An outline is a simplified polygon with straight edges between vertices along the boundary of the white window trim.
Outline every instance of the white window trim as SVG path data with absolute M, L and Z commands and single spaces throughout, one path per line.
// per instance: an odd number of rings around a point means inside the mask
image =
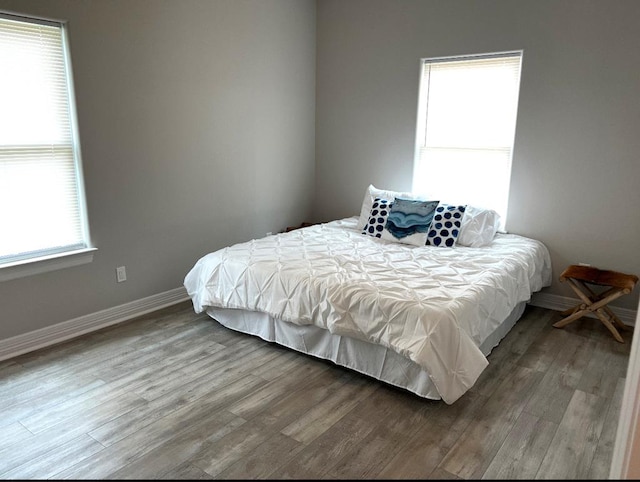
M 0 14 L 20 20 L 60 24 L 62 29 L 62 38 L 67 74 L 67 84 L 69 99 L 69 106 L 74 143 L 74 152 L 76 172 L 78 195 L 82 201 L 79 207 L 82 227 L 87 244 L 85 248 L 71 250 L 43 256 L 28 258 L 0 264 L 0 282 L 6 281 L 80 265 L 91 263 L 97 248 L 92 245 L 89 227 L 80 143 L 75 95 L 75 88 L 73 80 L 73 71 L 69 46 L 67 22 L 59 19 L 22 14 L 14 11 L 0 10 Z
M 29 276 L 42 273 L 85 264 L 92 262 L 94 254 L 97 248 L 92 247 L 77 250 L 59 253 L 52 255 L 18 261 L 16 262 L 3 264 L 0 268 L 0 282 Z
M 418 84 L 418 97 L 416 117 L 416 130 L 412 176 L 412 190 L 416 191 L 419 183 L 416 181 L 418 172 L 420 171 L 420 150 L 422 146 L 424 138 L 426 123 L 426 115 L 423 115 L 426 110 L 427 97 L 422 90 L 423 69 L 426 62 L 436 63 L 441 62 L 458 61 L 516 56 L 520 56 L 520 66 L 518 83 L 520 84 L 522 60 L 524 55 L 524 49 L 502 51 L 434 57 L 420 58 Z M 509 209 L 509 204 L 510 178 L 507 188 L 507 198 L 505 212 L 501 214 L 500 225 L 499 232 L 506 232 L 505 228 Z M 513 156 L 515 148 L 515 135 L 517 128 L 517 123 L 519 102 L 519 98 L 516 102 L 516 107 L 514 133 L 514 137 L 511 143 L 511 150 L 509 162 L 509 172 L 512 173 L 512 168 Z

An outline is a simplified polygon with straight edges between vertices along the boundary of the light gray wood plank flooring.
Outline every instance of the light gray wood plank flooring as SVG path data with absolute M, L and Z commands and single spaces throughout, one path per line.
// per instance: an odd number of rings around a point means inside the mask
M 490 363 L 474 387 L 453 405 L 427 400 L 340 367 L 225 328 L 207 316 L 195 314 L 189 301 L 57 345 L 0 362 L 0 479 L 259 479 L 364 479 L 375 478 L 398 479 L 597 479 L 608 478 L 633 332 L 624 333 L 626 344 L 617 343 L 599 320 L 582 319 L 560 330 L 551 326 L 562 317 L 554 311 L 528 306 L 522 318 L 489 357 Z

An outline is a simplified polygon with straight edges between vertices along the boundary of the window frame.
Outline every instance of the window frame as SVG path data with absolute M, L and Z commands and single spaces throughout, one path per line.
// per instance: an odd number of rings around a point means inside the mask
M 94 253 L 98 250 L 92 243 L 90 233 L 82 160 L 73 77 L 67 22 L 63 20 L 28 15 L 10 11 L 0 10 L 0 18 L 26 23 L 52 26 L 60 29 L 61 44 L 64 66 L 68 104 L 75 179 L 78 204 L 78 217 L 82 240 L 81 246 L 76 245 L 61 249 L 42 250 L 29 253 L 23 253 L 0 263 L 0 282 L 93 262 Z
M 508 181 L 506 187 L 504 212 L 500 212 L 500 231 L 504 232 L 508 213 L 509 194 L 516 134 L 521 82 L 522 66 L 524 51 L 520 49 L 497 52 L 493 52 L 421 58 L 419 64 L 418 99 L 416 121 L 416 129 L 412 178 L 412 190 L 418 192 L 425 192 L 419 187 L 418 174 L 421 169 L 421 149 L 426 148 L 426 134 L 428 111 L 427 107 L 428 95 L 423 88 L 424 70 L 426 64 L 430 64 L 461 61 L 486 60 L 495 58 L 512 57 L 518 57 L 519 61 L 517 85 L 518 85 L 513 122 L 513 135 L 510 145 L 508 164 Z M 476 206 L 484 208 L 493 209 L 493 206 Z M 468 203 L 473 205 L 473 201 Z

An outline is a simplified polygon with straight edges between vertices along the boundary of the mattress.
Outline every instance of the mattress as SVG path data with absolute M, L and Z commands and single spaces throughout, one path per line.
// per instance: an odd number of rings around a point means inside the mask
M 439 396 L 447 403 L 453 403 L 473 385 L 488 363 L 481 347 L 532 294 L 551 283 L 551 263 L 548 251 L 542 242 L 513 234 L 498 234 L 490 245 L 481 248 L 418 246 L 405 245 L 363 235 L 356 228 L 357 220 L 353 217 L 240 243 L 210 253 L 199 259 L 184 280 L 196 312 L 220 308 L 262 313 L 276 320 L 303 327 L 314 327 L 341 339 L 357 340 L 373 346 L 379 346 L 408 360 L 427 373 Z

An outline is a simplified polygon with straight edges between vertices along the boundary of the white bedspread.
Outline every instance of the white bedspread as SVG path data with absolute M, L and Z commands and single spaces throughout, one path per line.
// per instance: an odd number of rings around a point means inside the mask
M 195 312 L 202 312 L 209 306 L 265 312 L 276 318 L 302 325 L 313 324 L 333 333 L 383 345 L 412 360 L 426 370 L 446 403 L 453 403 L 473 385 L 488 362 L 478 347 L 489 333 L 507 317 L 519 302 L 530 300 L 530 294 L 551 283 L 551 261 L 547 248 L 539 241 L 511 234 L 498 234 L 491 245 L 484 248 L 415 246 L 393 243 L 360 234 L 354 217 L 237 244 L 206 255 L 199 260 L 186 276 L 184 284 L 193 301 Z

